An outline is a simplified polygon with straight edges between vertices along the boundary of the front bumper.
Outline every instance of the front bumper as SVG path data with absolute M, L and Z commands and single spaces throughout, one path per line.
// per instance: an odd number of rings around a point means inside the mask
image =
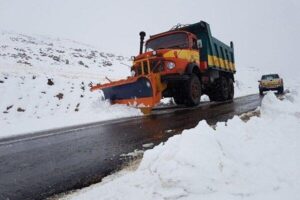
M 268 87 L 260 86 L 259 89 L 263 91 L 269 91 L 280 90 L 278 89 L 283 88 L 282 84 L 281 86 L 272 87 Z

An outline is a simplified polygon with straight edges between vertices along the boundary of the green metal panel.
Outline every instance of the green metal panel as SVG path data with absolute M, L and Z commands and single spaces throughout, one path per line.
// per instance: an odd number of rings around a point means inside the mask
M 200 59 L 203 61 L 208 61 L 208 55 L 218 56 L 218 53 L 215 48 L 215 44 L 219 50 L 221 46 L 224 52 L 223 53 L 225 58 L 222 59 L 227 59 L 226 52 L 227 50 L 228 60 L 233 63 L 234 63 L 234 55 L 233 42 L 231 46 L 229 46 L 222 42 L 212 36 L 209 24 L 203 21 L 200 21 L 200 22 L 186 26 L 182 28 L 180 28 L 180 30 L 184 30 L 192 33 L 196 35 L 197 38 L 202 40 L 203 47 L 202 47 L 201 51 L 201 55 Z M 222 53 L 220 52 L 219 52 L 220 55 Z M 216 67 L 218 66 L 213 66 Z

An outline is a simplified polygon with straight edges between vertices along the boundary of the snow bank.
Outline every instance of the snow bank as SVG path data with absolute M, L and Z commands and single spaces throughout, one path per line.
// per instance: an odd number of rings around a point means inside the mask
M 300 139 L 300 109 L 299 96 L 293 92 L 282 101 L 278 100 L 273 93 L 269 92 L 264 98 L 261 107 L 261 117 L 253 117 L 246 123 L 236 116 L 226 123 L 218 123 L 214 131 L 205 121 L 201 121 L 194 129 L 184 131 L 181 135 L 177 135 L 169 139 L 166 143 L 158 145 L 154 149 L 146 151 L 140 165 L 136 171 L 130 172 L 118 177 L 107 177 L 103 182 L 78 191 L 68 196 L 63 197 L 63 199 L 145 199 L 243 199 L 298 199 L 298 194 L 300 190 L 300 159 L 299 155 L 300 149 L 299 143 Z
M 244 67 L 241 66 L 237 67 L 237 72 L 235 76 L 235 84 L 234 82 L 235 88 L 235 97 L 245 96 L 245 95 L 258 93 L 258 81 L 261 77 L 262 73 L 262 70 L 258 68 L 254 67 Z M 270 73 L 270 70 L 269 72 L 266 73 Z

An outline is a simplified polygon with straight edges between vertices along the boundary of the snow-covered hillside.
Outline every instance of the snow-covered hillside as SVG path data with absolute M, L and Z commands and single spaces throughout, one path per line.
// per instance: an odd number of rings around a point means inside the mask
M 92 83 L 107 82 L 106 76 L 112 80 L 126 78 L 129 74 L 129 59 L 125 57 L 99 51 L 92 47 L 68 40 L 55 39 L 39 36 L 28 36 L 20 34 L 5 32 L 1 32 L 0 39 L 0 92 L 2 96 L 0 99 L 0 124 L 1 130 L 0 137 L 8 136 L 57 127 L 65 126 L 102 120 L 141 114 L 139 110 L 118 105 L 110 106 L 108 103 L 99 101 L 99 93 L 89 91 L 89 85 Z
M 104 80 L 105 76 L 109 77 L 112 79 L 118 79 L 121 77 L 126 77 L 129 73 L 128 67 L 130 64 L 129 58 L 109 53 L 102 52 L 90 46 L 78 42 L 65 39 L 56 39 L 43 36 L 31 36 L 2 31 L 0 37 L 0 58 L 2 69 L 4 64 L 11 64 L 15 66 L 18 64 L 24 64 L 19 66 L 27 67 L 27 71 L 38 69 L 48 73 L 54 72 L 55 74 L 73 77 L 86 77 L 90 79 L 92 78 L 98 80 Z

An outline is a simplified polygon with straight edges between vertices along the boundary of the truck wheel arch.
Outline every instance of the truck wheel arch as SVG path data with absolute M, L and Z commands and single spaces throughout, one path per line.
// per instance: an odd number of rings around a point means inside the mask
M 186 68 L 186 74 L 190 75 L 195 74 L 197 75 L 200 81 L 201 81 L 201 74 L 199 66 L 195 63 L 189 63 Z

